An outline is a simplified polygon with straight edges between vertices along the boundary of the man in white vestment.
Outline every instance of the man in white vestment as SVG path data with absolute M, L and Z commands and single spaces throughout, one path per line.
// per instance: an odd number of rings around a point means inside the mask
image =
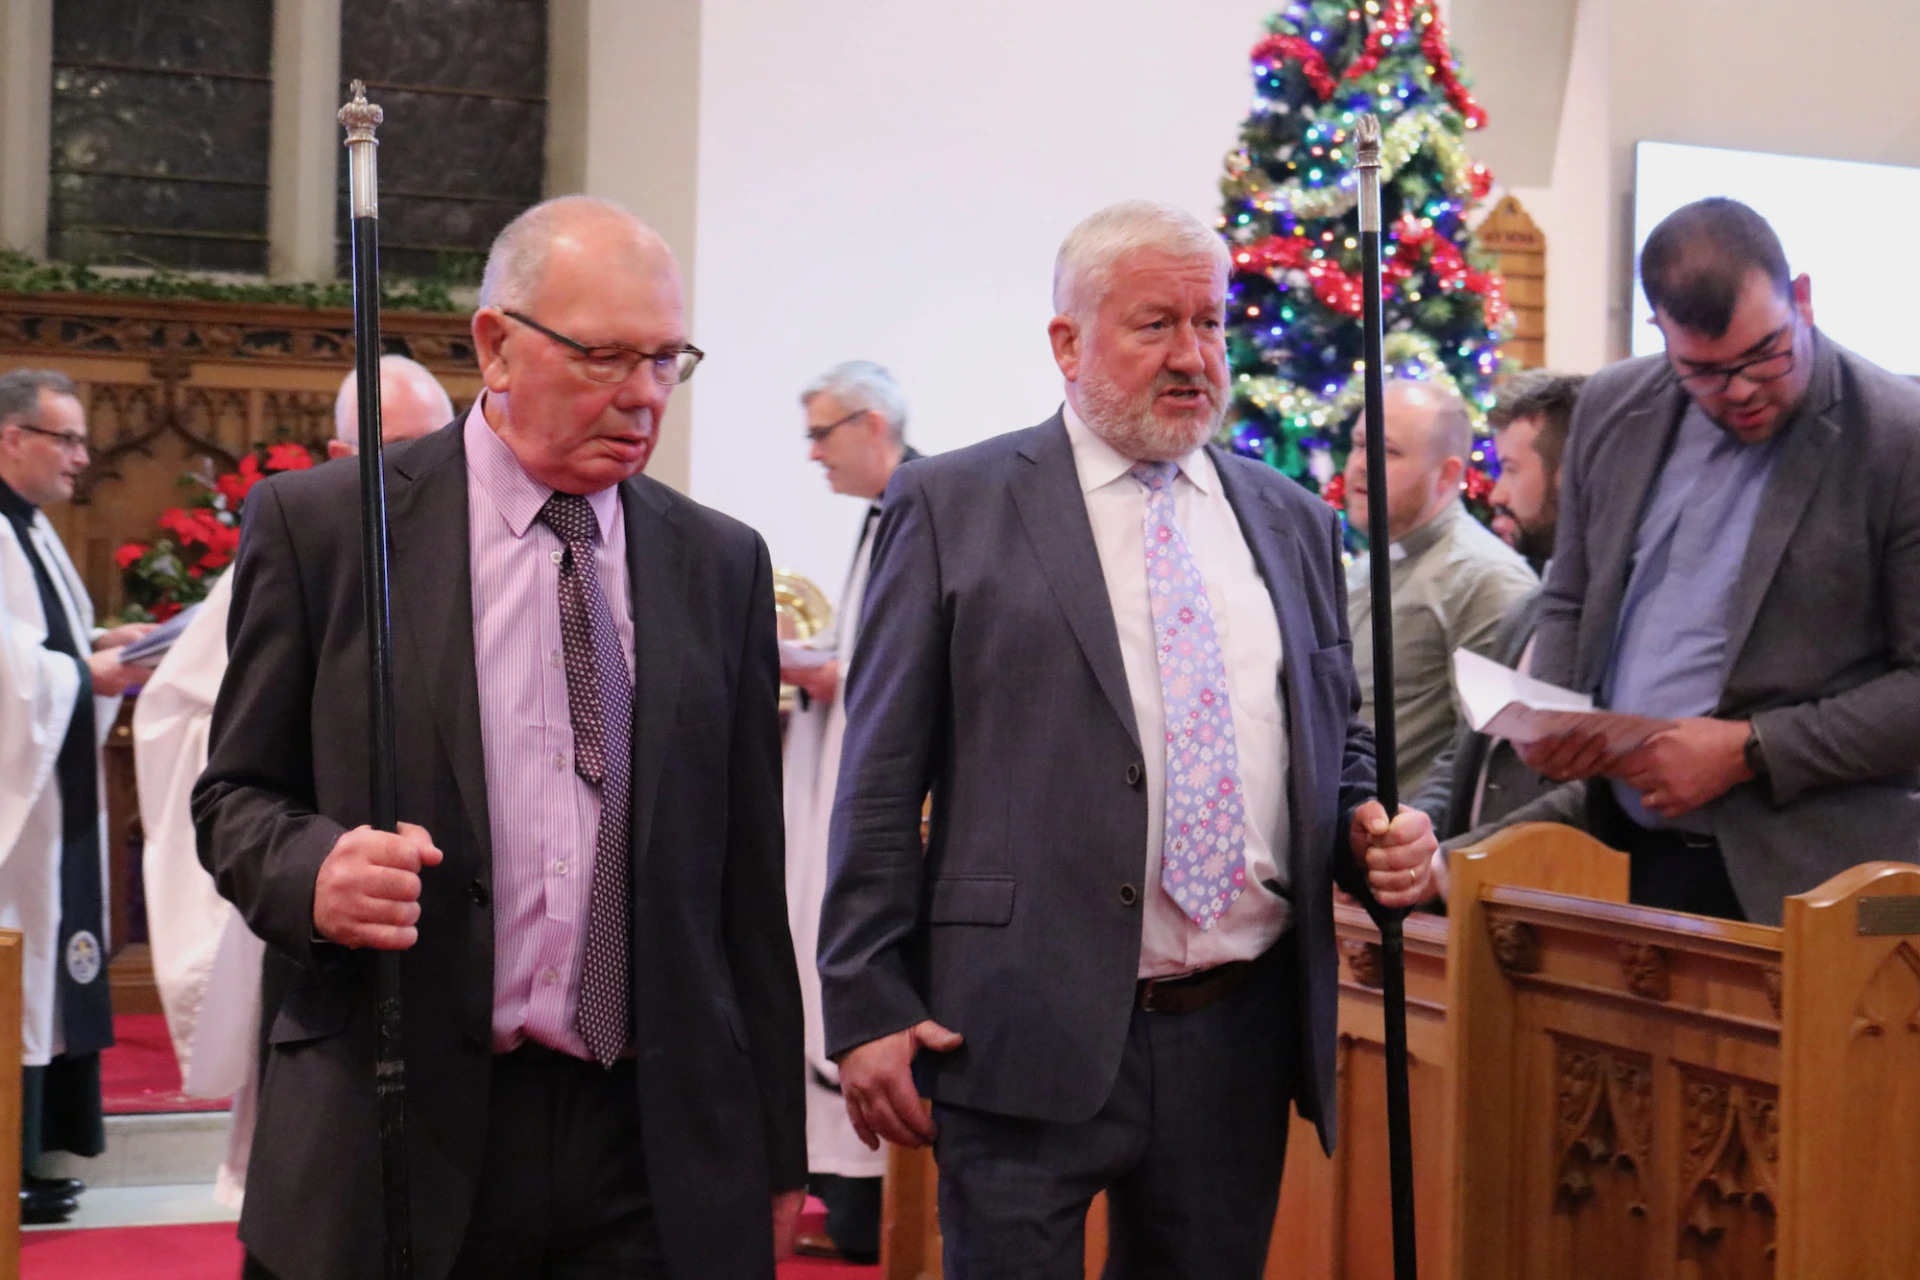
M 23 933 L 22 1221 L 36 1225 L 65 1221 L 77 1208 L 78 1180 L 38 1178 L 35 1165 L 44 1150 L 95 1156 L 105 1147 L 100 1094 L 100 1050 L 113 1043 L 106 924 L 107 851 L 99 751 L 118 711 L 121 692 L 148 672 L 121 661 L 121 647 L 152 629 L 144 624 L 98 631 L 89 594 L 41 507 L 70 499 L 89 458 L 86 417 L 74 383 L 58 372 L 22 370 L 0 376 L 0 650 L 0 925 Z
M 143 871 L 154 971 L 187 1094 L 233 1100 L 228 1151 L 217 1176 L 216 1196 L 229 1207 L 239 1207 L 253 1128 L 264 947 L 214 885 L 198 859 L 190 805 L 191 787 L 206 764 L 211 713 L 227 664 L 226 635 L 232 588 L 230 575 L 222 574 L 142 691 L 134 712 L 135 758 L 145 842 Z M 449 396 L 427 369 L 404 356 L 386 355 L 381 358 L 382 434 L 387 442 L 415 438 L 444 426 L 455 417 Z M 356 376 L 350 372 L 336 397 L 330 459 L 354 456 L 359 440 Z
M 838 1067 L 826 1056 L 815 955 L 820 905 L 826 882 L 828 825 L 838 776 L 845 712 L 841 679 L 855 647 L 879 501 L 898 466 L 918 455 L 903 442 L 907 404 L 887 370 L 869 361 L 848 361 L 823 374 L 801 394 L 811 459 L 822 465 L 833 490 L 869 504 L 834 626 L 806 642 L 804 653 L 789 645 L 783 651 L 782 679 L 802 690 L 802 702 L 788 728 L 784 801 L 787 838 L 787 898 L 806 1016 L 807 1119 L 810 1190 L 828 1206 L 825 1238 L 805 1232 L 796 1241 L 796 1252 L 815 1256 L 843 1256 L 858 1263 L 878 1260 L 883 1151 L 871 1151 L 855 1136 L 838 1088 Z

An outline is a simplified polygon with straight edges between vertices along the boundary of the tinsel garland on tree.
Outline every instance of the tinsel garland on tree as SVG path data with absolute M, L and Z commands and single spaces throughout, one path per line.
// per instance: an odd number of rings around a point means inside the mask
M 1232 444 L 1241 453 L 1260 458 L 1343 507 L 1340 472 L 1362 396 L 1360 263 L 1353 141 L 1357 117 L 1371 110 L 1382 122 L 1383 282 L 1387 375 L 1431 379 L 1459 390 L 1481 434 L 1511 317 L 1491 257 L 1474 244 L 1467 215 L 1488 193 L 1493 177 L 1470 157 L 1463 136 L 1486 118 L 1468 90 L 1434 0 L 1296 0 L 1268 21 L 1269 34 L 1251 49 L 1256 101 L 1241 131 L 1241 146 L 1227 157 L 1221 228 L 1235 259 L 1226 312 L 1233 381 Z M 1481 435 L 1463 487 L 1470 506 L 1484 516 L 1493 456 Z

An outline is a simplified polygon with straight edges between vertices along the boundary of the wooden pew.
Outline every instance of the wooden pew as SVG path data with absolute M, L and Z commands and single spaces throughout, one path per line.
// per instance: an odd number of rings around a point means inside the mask
M 1787 903 L 1783 929 L 1707 919 L 1626 905 L 1624 892 L 1583 895 L 1514 886 L 1513 864 L 1538 862 L 1545 837 L 1524 827 L 1455 858 L 1451 999 L 1456 1144 L 1451 1274 L 1476 1280 L 1691 1280 L 1709 1277 L 1776 1277 L 1780 1280 L 1920 1280 L 1920 866 L 1866 863 Z M 1555 864 L 1574 870 L 1620 858 L 1572 832 L 1559 833 Z
M 1886 1277 L 1920 1280 L 1920 867 L 1870 863 L 1787 903 L 1783 930 L 1628 906 L 1627 858 L 1566 827 L 1517 827 L 1453 859 L 1454 918 L 1416 917 L 1408 922 L 1409 1035 L 1421 1276 L 1478 1280 L 1569 1278 Z M 1391 1275 L 1377 934 L 1358 909 L 1336 908 L 1341 948 L 1339 1146 L 1330 1159 L 1296 1117 L 1267 1274 L 1273 1280 L 1386 1280 Z M 890 1153 L 882 1260 L 886 1280 L 928 1280 L 941 1275 L 934 1167 L 926 1152 Z M 1096 1200 L 1088 1223 L 1087 1276 L 1104 1262 L 1104 1205 Z

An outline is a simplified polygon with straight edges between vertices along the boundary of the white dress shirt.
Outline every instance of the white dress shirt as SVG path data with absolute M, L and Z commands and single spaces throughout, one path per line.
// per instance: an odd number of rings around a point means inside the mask
M 1259 956 L 1275 942 L 1290 919 L 1290 903 L 1264 886 L 1269 879 L 1287 880 L 1287 730 L 1280 684 L 1283 656 L 1276 607 L 1204 447 L 1178 460 L 1173 486 L 1175 517 L 1205 585 L 1225 663 L 1246 820 L 1245 858 L 1247 888 L 1211 931 L 1202 931 L 1160 886 L 1165 812 L 1165 715 L 1147 586 L 1144 535 L 1147 489 L 1130 474 L 1133 463 L 1092 432 L 1069 404 L 1063 413 L 1113 614 L 1143 754 L 1148 802 L 1143 933 L 1139 977 L 1168 977 Z

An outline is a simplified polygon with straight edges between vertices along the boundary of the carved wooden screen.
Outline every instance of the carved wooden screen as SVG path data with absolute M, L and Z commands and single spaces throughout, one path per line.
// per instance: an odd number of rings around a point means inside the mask
M 191 468 L 210 476 L 232 469 L 239 456 L 259 442 L 294 441 L 317 445 L 332 436 L 332 402 L 353 361 L 352 318 L 347 311 L 77 296 L 0 294 L 0 371 L 26 367 L 59 368 L 79 382 L 89 416 L 94 459 L 71 502 L 48 508 L 48 515 L 74 558 L 103 617 L 122 607 L 122 587 L 112 551 L 123 542 L 149 540 L 161 511 L 180 502 L 179 477 Z M 465 317 L 388 311 L 383 317 L 383 347 L 419 360 L 444 384 L 458 409 L 469 405 L 479 386 Z

